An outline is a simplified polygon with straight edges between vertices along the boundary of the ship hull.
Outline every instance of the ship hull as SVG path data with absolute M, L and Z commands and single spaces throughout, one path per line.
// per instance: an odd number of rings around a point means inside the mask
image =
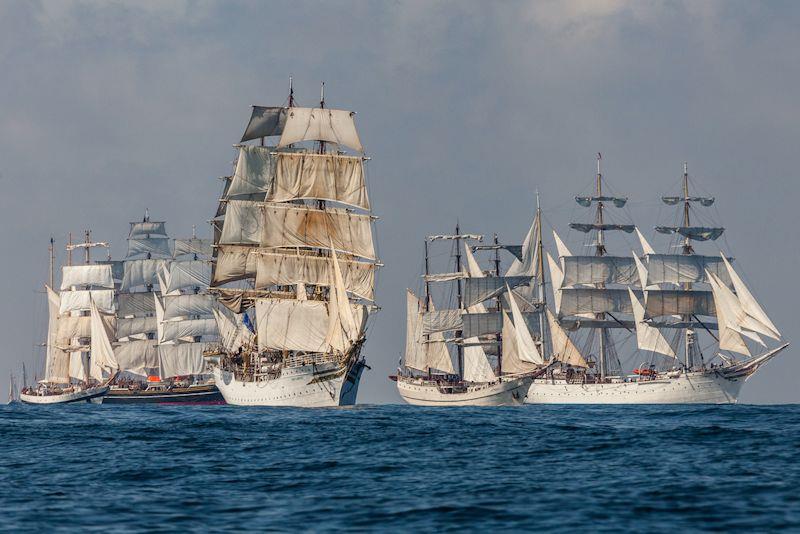
M 182 388 L 176 388 L 167 391 L 147 390 L 111 389 L 103 399 L 103 403 L 115 405 L 120 404 L 225 404 L 225 400 L 216 386 L 212 385 L 205 385 L 196 387 Z
M 533 381 L 527 393 L 525 404 L 729 404 L 736 403 L 742 386 L 746 377 L 729 378 L 715 371 L 685 373 L 673 378 L 660 378 L 653 380 L 591 384 L 569 384 L 562 380 L 552 381 L 544 378 Z
M 242 406 L 328 407 L 355 405 L 361 376 L 365 365 L 363 361 L 359 360 L 348 366 L 333 363 L 284 368 L 279 377 L 258 381 L 244 381 L 236 378 L 233 372 L 217 368 L 214 371 L 215 382 L 227 404 Z
M 107 394 L 109 388 L 105 386 L 100 387 L 88 388 L 84 390 L 68 393 L 49 395 L 38 395 L 20 394 L 20 401 L 27 404 L 40 405 L 48 405 L 85 402 L 97 403 L 101 402 L 103 397 Z
M 429 383 L 425 384 L 418 381 L 409 381 L 399 377 L 397 381 L 398 392 L 404 401 L 412 405 L 423 406 L 508 406 L 521 405 L 531 382 L 531 378 L 521 378 L 483 385 L 469 387 L 463 392 L 442 392 L 436 384 Z

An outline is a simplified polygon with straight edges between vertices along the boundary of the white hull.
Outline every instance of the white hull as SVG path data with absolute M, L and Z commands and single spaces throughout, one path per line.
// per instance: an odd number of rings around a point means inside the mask
M 678 375 L 674 378 L 660 377 L 654 380 L 592 384 L 570 384 L 558 379 L 554 381 L 544 378 L 534 380 L 527 394 L 525 404 L 730 404 L 736 402 L 745 377 L 727 378 L 714 371 L 699 372 Z
M 531 382 L 531 378 L 518 378 L 495 383 L 481 384 L 470 386 L 463 392 L 444 392 L 434 383 L 417 380 L 409 380 L 399 376 L 397 382 L 398 392 L 408 404 L 422 406 L 509 406 L 522 404 L 523 400 Z
M 334 363 L 303 366 L 283 369 L 280 377 L 268 380 L 247 382 L 236 379 L 232 372 L 216 368 L 214 374 L 217 387 L 222 394 L 227 404 L 245 406 L 333 407 L 355 404 L 359 382 L 364 365 L 362 360 L 347 368 Z
M 30 404 L 45 405 L 59 404 L 79 402 L 84 402 L 101 403 L 103 396 L 107 393 L 109 388 L 106 385 L 101 387 L 95 387 L 69 393 L 49 395 L 38 395 L 20 394 L 20 401 Z

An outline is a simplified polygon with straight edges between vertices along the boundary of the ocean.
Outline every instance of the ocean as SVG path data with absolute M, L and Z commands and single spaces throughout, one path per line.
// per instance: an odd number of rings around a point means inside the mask
M 630 406 L 618 407 L 420 408 L 392 405 L 367 405 L 338 409 L 247 408 L 223 406 L 115 406 L 77 405 L 34 407 L 17 404 L 0 408 L 0 528 L 4 531 L 294 531 L 315 532 L 364 531 L 419 532 L 516 530 L 662 532 L 680 530 L 769 531 L 800 528 L 800 406 Z

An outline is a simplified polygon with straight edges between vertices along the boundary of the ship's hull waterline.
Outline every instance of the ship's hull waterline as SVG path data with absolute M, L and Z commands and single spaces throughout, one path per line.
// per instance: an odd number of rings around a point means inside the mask
M 244 381 L 236 378 L 232 372 L 218 368 L 214 370 L 215 383 L 227 404 L 243 406 L 326 407 L 355 405 L 360 380 L 365 364 L 363 360 L 359 360 L 348 366 L 332 363 L 284 368 L 279 377 L 258 381 Z
M 171 390 L 145 390 L 111 389 L 103 399 L 103 404 L 221 404 L 225 404 L 224 398 L 218 389 L 213 384 L 194 387 L 182 388 L 175 388 Z
M 397 380 L 398 391 L 404 401 L 412 405 L 423 406 L 510 406 L 521 405 L 531 382 L 531 378 L 520 378 L 482 385 L 470 386 L 463 392 L 444 392 L 434 383 L 427 383 L 420 381 L 410 381 L 399 376 Z
M 538 379 L 532 383 L 527 393 L 525 404 L 731 404 L 736 402 L 746 377 L 729 378 L 716 371 L 683 373 L 679 376 L 636 381 L 593 384 L 571 384 L 561 380 Z
M 20 394 L 20 401 L 27 404 L 43 405 L 64 404 L 68 403 L 89 402 L 97 403 L 102 402 L 102 398 L 107 394 L 109 388 L 105 386 L 89 388 L 84 390 L 67 393 L 48 395 L 40 395 Z

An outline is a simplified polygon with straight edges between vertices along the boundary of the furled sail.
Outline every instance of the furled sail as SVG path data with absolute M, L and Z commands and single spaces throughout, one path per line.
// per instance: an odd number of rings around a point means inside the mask
M 114 283 L 112 273 L 112 269 L 110 265 L 88 264 L 90 265 L 63 266 L 62 271 L 62 275 L 61 290 L 67 290 L 73 287 L 79 287 L 90 286 L 94 288 L 105 288 L 114 289 Z
M 258 245 L 261 238 L 263 225 L 262 203 L 258 202 L 239 200 L 229 200 L 227 204 L 226 213 L 218 243 L 222 245 L 231 244 Z
M 65 291 L 61 293 L 59 313 L 64 314 L 75 311 L 88 311 L 90 308 L 90 300 L 93 299 L 99 310 L 103 313 L 114 313 L 114 290 L 79 290 L 77 291 Z
M 586 233 L 596 230 L 606 231 L 613 230 L 620 230 L 630 234 L 636 229 L 634 225 L 609 224 L 585 223 L 569 223 L 570 228 Z
M 323 108 L 310 108 L 294 107 L 288 109 L 285 123 L 278 146 L 283 147 L 303 141 L 322 141 L 334 143 L 351 148 L 359 152 L 364 151 L 354 124 L 354 113 L 349 111 Z
M 205 363 L 203 357 L 203 352 L 208 347 L 208 343 L 200 342 L 190 342 L 171 345 L 159 345 L 157 349 L 159 364 L 159 376 L 163 379 L 179 376 L 198 375 L 203 374 L 205 370 Z
M 274 186 L 267 197 L 268 201 L 281 202 L 303 199 L 328 200 L 342 203 L 366 210 L 371 209 L 367 193 L 363 163 L 364 158 L 334 154 L 282 153 L 278 155 L 277 169 Z
M 559 323 L 549 309 L 546 309 L 547 320 L 551 335 L 552 351 L 552 359 L 573 366 L 588 368 L 588 364 L 577 348 Z
M 372 260 L 376 260 L 371 229 L 371 216 L 361 215 L 338 209 L 321 210 L 303 206 L 276 204 L 266 204 L 264 208 L 264 222 L 260 245 L 267 248 L 308 247 L 329 249 L 331 245 L 339 251 Z
M 275 174 L 276 164 L 275 148 L 258 146 L 240 145 L 236 167 L 226 194 L 228 199 L 242 195 L 260 194 L 263 201 L 264 194 L 271 189 Z
M 629 288 L 628 290 L 636 326 L 637 345 L 640 350 L 659 353 L 671 357 L 675 357 L 675 352 L 666 339 L 661 333 L 659 329 L 651 326 L 644 321 L 645 315 L 645 309 L 633 291 Z
M 629 257 L 605 256 L 566 256 L 561 259 L 563 268 L 564 278 L 562 282 L 562 286 L 571 286 L 581 284 L 619 284 L 630 285 L 636 283 L 638 276 L 633 258 Z
M 612 202 L 616 208 L 623 208 L 629 199 L 626 197 L 598 196 L 576 196 L 575 199 L 578 204 L 584 207 L 590 207 L 592 203 L 605 202 Z
M 135 287 L 146 286 L 154 286 L 158 281 L 157 274 L 161 272 L 167 263 L 162 259 L 133 259 L 124 262 L 124 273 L 120 288 L 123 292 Z
M 445 282 L 462 279 L 468 278 L 470 275 L 464 272 L 455 272 L 451 273 L 438 273 L 423 275 L 424 280 L 427 282 Z
M 679 227 L 657 226 L 655 228 L 659 233 L 666 234 L 679 234 L 690 239 L 698 241 L 716 240 L 718 238 L 723 234 L 725 228 L 715 227 Z
M 287 113 L 288 109 L 284 107 L 275 107 L 253 106 L 252 114 L 241 140 L 243 142 L 264 137 L 268 137 L 281 135 L 285 126 Z
M 256 261 L 256 289 L 264 289 L 274 285 L 295 285 L 301 283 L 313 285 L 327 286 L 331 279 L 331 263 L 329 258 L 316 256 L 276 253 L 259 252 L 255 255 Z M 350 292 L 360 297 L 373 301 L 374 297 L 375 264 L 339 259 L 339 265 L 341 269 L 345 288 Z
M 681 202 L 687 201 L 692 202 L 698 202 L 706 207 L 713 205 L 714 201 L 715 201 L 714 197 L 697 197 L 699 196 L 689 197 L 664 196 L 662 199 L 663 202 L 668 205 L 675 205 Z
M 761 323 L 773 332 L 771 336 L 775 339 L 779 339 L 781 334 L 766 314 L 763 309 L 755 299 L 747 287 L 725 257 L 722 254 L 723 261 L 729 274 L 739 300 L 745 312 L 757 321 Z
M 200 288 L 209 287 L 211 280 L 211 262 L 204 260 L 191 260 L 185 261 L 174 262 L 165 268 L 166 285 L 162 288 L 164 293 L 171 293 L 178 290 L 188 288 Z

